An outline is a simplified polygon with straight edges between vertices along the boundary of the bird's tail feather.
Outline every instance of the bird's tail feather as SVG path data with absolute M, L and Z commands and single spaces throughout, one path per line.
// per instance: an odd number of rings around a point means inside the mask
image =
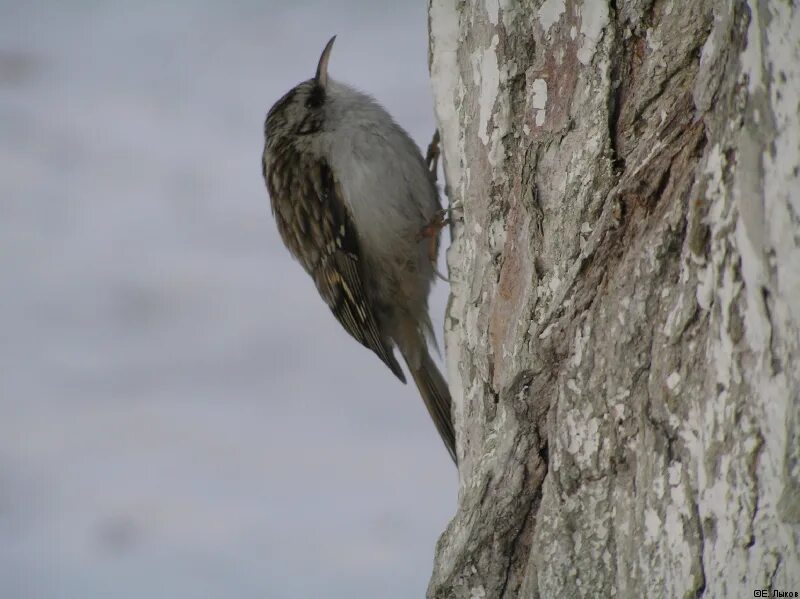
M 419 366 L 415 368 L 408 362 L 409 369 L 432 419 L 453 461 L 457 464 L 457 459 L 455 447 L 455 433 L 451 409 L 451 398 L 447 384 L 439 370 L 426 350 L 423 350 Z

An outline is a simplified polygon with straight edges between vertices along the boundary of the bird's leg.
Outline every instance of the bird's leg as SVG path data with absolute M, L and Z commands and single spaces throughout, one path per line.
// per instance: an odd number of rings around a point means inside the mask
M 438 238 L 442 229 L 450 223 L 450 219 L 447 216 L 447 209 L 439 209 L 433 216 L 430 222 L 423 227 L 420 235 L 420 239 L 429 239 L 429 257 L 432 261 L 436 261 L 436 253 Z
M 443 275 L 438 271 L 436 263 L 437 259 L 438 240 L 442 229 L 450 223 L 450 219 L 447 215 L 447 209 L 439 209 L 432 217 L 430 222 L 423 227 L 419 235 L 419 240 L 426 240 L 428 244 L 428 257 L 432 265 L 437 276 L 446 282 L 450 282 L 448 278 Z
M 452 204 L 447 208 L 441 209 L 435 212 L 430 221 L 423 227 L 418 236 L 418 240 L 429 239 L 429 257 L 432 262 L 436 262 L 436 257 L 437 241 L 442 229 L 447 226 L 454 220 L 460 217 L 453 217 L 453 211 L 459 210 L 462 206 L 461 200 Z
M 434 271 L 439 278 L 447 282 L 450 282 L 448 278 L 441 274 L 436 267 L 438 243 L 439 236 L 442 230 L 445 226 L 449 225 L 452 219 L 452 211 L 460 208 L 460 202 L 456 202 L 447 208 L 438 210 L 432 217 L 430 222 L 424 226 L 419 235 L 420 240 L 427 239 L 428 243 L 428 257 L 434 268 Z M 438 161 L 441 153 L 439 145 L 440 141 L 440 135 L 438 129 L 434 132 L 432 140 L 427 149 L 425 161 L 433 181 L 436 182 L 438 178 Z

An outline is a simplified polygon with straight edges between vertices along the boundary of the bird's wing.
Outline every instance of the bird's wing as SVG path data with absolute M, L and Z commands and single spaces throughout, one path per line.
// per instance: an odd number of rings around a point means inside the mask
M 292 254 L 298 259 L 313 278 L 319 292 L 337 319 L 349 334 L 379 357 L 401 381 L 405 382 L 405 377 L 400 366 L 380 332 L 372 303 L 364 288 L 363 267 L 357 233 L 348 209 L 344 201 L 341 188 L 327 162 L 318 158 L 310 159 L 296 154 L 288 159 L 264 167 L 264 173 L 279 233 Z

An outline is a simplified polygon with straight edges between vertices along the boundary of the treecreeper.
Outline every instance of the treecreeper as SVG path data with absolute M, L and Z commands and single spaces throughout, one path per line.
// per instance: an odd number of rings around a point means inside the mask
M 428 310 L 428 298 L 434 277 L 438 238 L 431 238 L 432 223 L 441 222 L 441 208 L 435 181 L 414 141 L 372 97 L 327 76 L 334 35 L 321 54 L 315 76 L 293 87 L 271 107 L 266 118 L 262 167 L 274 217 L 283 242 L 313 280 L 318 291 L 344 329 L 361 344 L 374 352 L 403 383 L 406 378 L 393 350 L 398 349 L 451 456 L 456 462 L 455 437 L 448 386 L 429 353 L 429 344 L 434 338 Z

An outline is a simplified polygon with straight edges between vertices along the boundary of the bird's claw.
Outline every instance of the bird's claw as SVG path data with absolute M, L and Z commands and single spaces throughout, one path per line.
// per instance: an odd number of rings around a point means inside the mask
M 450 223 L 446 209 L 440 209 L 434 214 L 429 223 L 422 228 L 419 236 L 420 240 L 427 240 L 428 246 L 428 257 L 433 267 L 435 274 L 441 279 L 446 282 L 450 282 L 448 278 L 438 271 L 437 264 L 437 259 L 438 239 L 442 229 Z

